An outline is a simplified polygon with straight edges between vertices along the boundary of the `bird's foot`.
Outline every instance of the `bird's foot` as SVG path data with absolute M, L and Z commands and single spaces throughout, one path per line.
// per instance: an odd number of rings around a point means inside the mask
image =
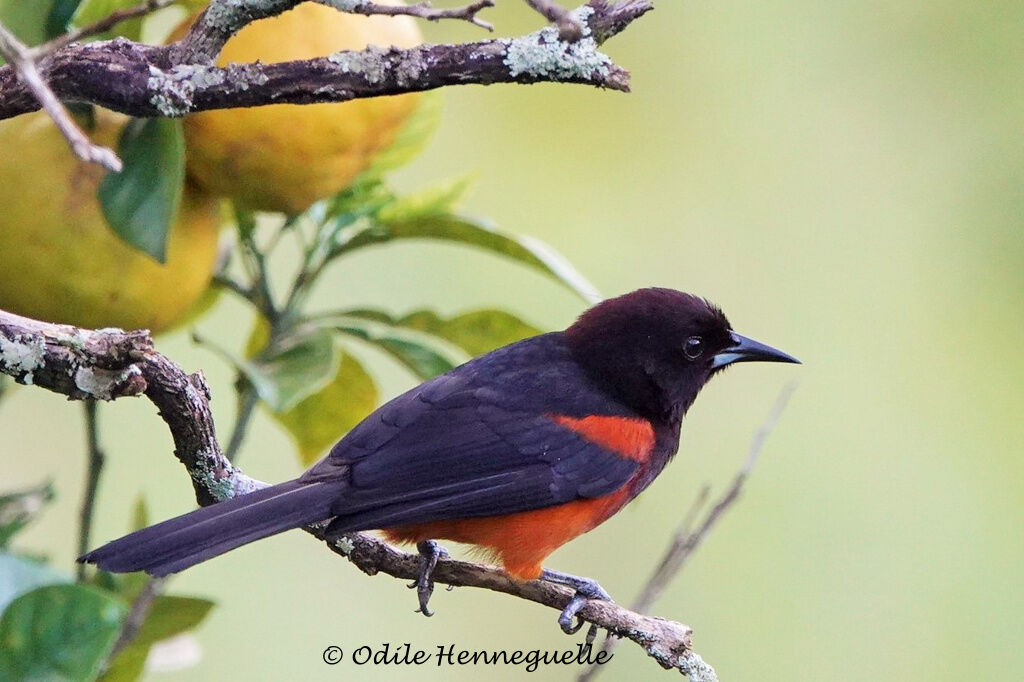
M 582 628 L 585 623 L 581 617 L 574 626 L 573 621 L 577 614 L 590 600 L 594 599 L 614 602 L 609 594 L 594 580 L 543 568 L 540 579 L 549 582 L 573 588 L 576 592 L 565 607 L 559 616 L 558 623 L 566 634 L 575 634 Z M 591 624 L 586 637 L 586 643 L 592 643 L 596 637 L 598 630 L 597 625 Z
M 427 617 L 433 616 L 433 612 L 428 608 L 429 601 L 434 590 L 434 582 L 431 576 L 437 563 L 440 558 L 449 556 L 448 551 L 433 540 L 424 540 L 417 543 L 417 550 L 420 554 L 419 563 L 419 575 L 417 579 L 408 585 L 409 589 L 416 587 L 420 608 L 416 611 Z

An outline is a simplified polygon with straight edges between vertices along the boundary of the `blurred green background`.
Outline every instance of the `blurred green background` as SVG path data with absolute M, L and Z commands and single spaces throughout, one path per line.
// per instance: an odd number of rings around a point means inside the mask
M 466 208 L 514 231 L 539 236 L 568 256 L 607 296 L 654 284 L 706 295 L 723 306 L 736 329 L 801 357 L 805 366 L 740 366 L 712 382 L 687 416 L 680 455 L 644 496 L 609 522 L 552 556 L 551 567 L 595 577 L 620 601 L 632 600 L 704 482 L 725 486 L 784 383 L 796 377 L 801 382 L 743 495 L 653 611 L 695 628 L 694 646 L 726 680 L 921 680 L 1008 679 L 1024 668 L 1020 615 L 1024 610 L 1024 418 L 1024 40 L 1024 5 L 1019 2 L 896 1 L 892 2 L 665 2 L 605 47 L 634 76 L 631 96 L 567 86 L 465 88 L 448 91 L 445 121 L 431 149 L 397 178 L 408 189 L 474 170 L 479 180 Z M 413 613 L 415 596 L 392 578 L 368 578 L 296 531 L 247 547 L 176 577 L 172 592 L 213 597 L 219 605 L 198 633 L 206 655 L 194 669 L 149 676 L 152 680 L 515 679 L 528 675 L 522 668 L 324 666 L 323 648 L 410 642 L 416 647 L 556 649 L 570 646 L 549 609 L 479 590 L 438 591 L 432 620 Z M 506 307 L 542 328 L 564 328 L 584 305 L 544 277 L 498 259 L 438 244 L 406 244 L 361 252 L 330 272 L 317 296 L 323 306 L 377 305 L 401 312 L 429 305 L 449 313 L 481 306 Z M 4 489 L 55 477 L 60 500 L 17 543 L 70 567 L 85 459 L 79 407 L 43 391 L 19 389 L 0 405 Z M 96 541 L 123 534 L 137 493 L 144 493 L 155 520 L 192 508 L 191 486 L 172 456 L 170 438 L 148 401 L 119 401 L 101 410 L 109 467 L 100 494 Z M 269 419 L 260 418 L 240 458 L 246 471 L 269 482 L 292 477 L 300 471 L 289 440 Z M 159 341 L 161 351 L 209 377 L 222 436 L 233 416 L 229 369 L 181 333 Z M 237 346 L 249 321 L 243 307 L 224 299 L 199 326 L 205 335 Z M 668 679 L 636 646 L 622 645 L 604 679 Z M 488 14 L 504 35 L 533 30 L 539 18 L 519 3 L 505 2 Z M 362 351 L 378 370 L 386 396 L 412 386 L 411 377 Z M 479 31 L 465 25 L 426 26 L 431 41 L 478 39 Z M 570 679 L 574 668 L 547 667 L 530 679 Z

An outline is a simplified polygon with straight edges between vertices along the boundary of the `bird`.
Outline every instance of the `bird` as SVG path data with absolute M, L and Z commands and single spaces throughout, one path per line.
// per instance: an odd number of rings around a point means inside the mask
M 721 309 L 705 299 L 672 289 L 649 287 L 603 301 L 586 310 L 564 331 L 545 333 L 494 350 L 427 381 L 384 404 L 342 437 L 323 458 L 296 479 L 216 503 L 137 531 L 86 553 L 77 559 L 114 573 L 144 571 L 156 577 L 178 572 L 243 545 L 294 528 L 327 521 L 326 536 L 378 529 L 393 543 L 415 543 L 421 559 L 417 585 L 421 612 L 431 616 L 427 602 L 434 587 L 429 573 L 445 551 L 437 539 L 469 544 L 498 561 L 513 580 L 545 580 L 575 591 L 557 620 L 565 632 L 576 632 L 572 619 L 591 599 L 612 599 L 597 581 L 543 567 L 546 558 L 560 546 L 606 521 L 651 484 L 678 451 L 682 419 L 704 385 L 728 366 L 749 361 L 800 363 L 795 357 L 735 332 Z

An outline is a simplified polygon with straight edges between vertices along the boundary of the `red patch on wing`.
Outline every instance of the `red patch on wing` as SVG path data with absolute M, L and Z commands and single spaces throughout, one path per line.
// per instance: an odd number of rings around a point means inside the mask
M 584 438 L 621 456 L 639 462 L 646 462 L 655 446 L 655 434 L 652 424 L 645 419 L 594 415 L 578 418 L 560 415 L 551 415 L 552 419 L 557 423 L 576 432 Z

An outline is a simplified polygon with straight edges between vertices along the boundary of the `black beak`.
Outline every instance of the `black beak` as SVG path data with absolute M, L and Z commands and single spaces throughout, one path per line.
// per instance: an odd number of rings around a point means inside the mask
M 733 344 L 716 354 L 712 362 L 712 369 L 718 369 L 737 362 L 756 361 L 793 363 L 801 364 L 798 359 L 781 351 L 734 332 L 730 332 Z

